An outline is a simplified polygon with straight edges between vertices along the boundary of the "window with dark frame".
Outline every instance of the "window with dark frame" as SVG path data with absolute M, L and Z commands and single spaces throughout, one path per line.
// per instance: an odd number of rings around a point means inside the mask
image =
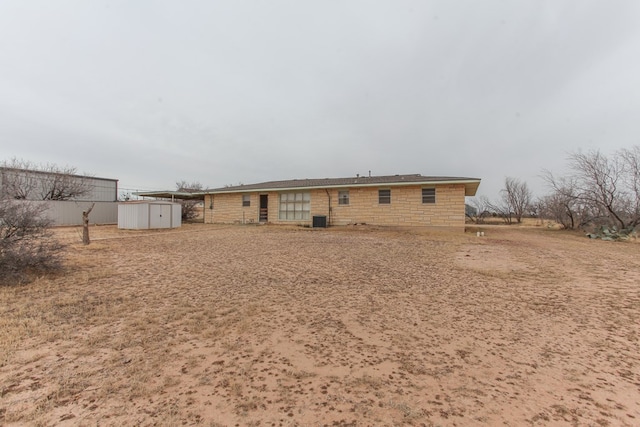
M 435 204 L 436 202 L 436 193 L 435 188 L 423 188 L 422 191 L 422 203 L 425 204 Z
M 379 192 L 379 204 L 390 204 L 391 202 L 391 190 L 389 189 L 380 189 Z
M 250 205 L 250 195 L 243 195 L 242 198 L 242 206 L 245 207 L 249 207 Z
M 346 191 L 339 191 L 338 200 L 338 204 L 341 205 L 349 205 L 349 192 L 348 190 Z

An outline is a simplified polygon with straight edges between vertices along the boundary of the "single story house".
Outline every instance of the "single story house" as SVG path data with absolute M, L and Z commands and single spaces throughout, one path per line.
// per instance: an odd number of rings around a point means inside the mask
M 314 219 L 325 217 L 327 225 L 369 224 L 373 225 L 412 226 L 465 227 L 465 196 L 474 196 L 480 183 L 478 178 L 423 176 L 419 174 L 384 176 L 360 176 L 343 178 L 303 179 L 264 182 L 256 184 L 231 186 L 203 191 L 204 199 L 204 223 L 261 223 L 315 225 Z

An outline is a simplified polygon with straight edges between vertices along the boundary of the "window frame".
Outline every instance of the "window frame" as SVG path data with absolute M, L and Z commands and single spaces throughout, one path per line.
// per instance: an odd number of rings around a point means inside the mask
M 283 221 L 309 221 L 311 218 L 311 192 L 306 192 L 284 192 L 279 194 L 278 207 L 278 220 Z
M 381 205 L 387 205 L 391 204 L 391 189 L 378 189 L 378 204 Z M 384 192 L 388 193 L 385 195 L 381 194 Z
M 245 194 L 243 195 L 242 196 L 242 207 L 250 207 L 251 205 L 251 195 L 249 194 Z
M 349 190 L 339 190 L 338 193 L 338 205 L 341 206 L 349 206 L 350 204 L 350 197 Z M 343 196 L 347 195 L 346 196 L 346 197 Z
M 427 188 L 422 188 L 421 194 L 422 198 L 422 204 L 436 204 L 436 188 L 434 187 L 431 187 Z M 424 193 L 427 192 L 427 194 Z

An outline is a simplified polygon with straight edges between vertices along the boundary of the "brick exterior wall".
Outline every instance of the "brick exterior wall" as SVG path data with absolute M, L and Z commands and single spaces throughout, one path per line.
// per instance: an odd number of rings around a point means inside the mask
M 225 224 L 240 223 L 259 223 L 260 194 L 268 194 L 268 218 L 269 222 L 276 222 L 278 215 L 278 192 L 264 193 L 252 192 L 254 193 L 238 193 L 207 195 L 205 197 L 205 211 L 204 213 L 205 223 L 221 223 Z M 243 206 L 243 195 L 250 195 L 250 206 Z M 211 209 L 211 204 L 213 196 L 213 209 Z
M 349 205 L 338 205 L 338 190 L 332 192 L 332 211 L 331 222 L 336 225 L 349 224 L 354 222 L 381 225 L 408 226 L 431 226 L 464 227 L 465 197 L 464 184 L 436 186 L 436 204 L 422 204 L 422 186 L 385 187 L 373 188 L 357 188 L 349 189 Z M 391 204 L 378 204 L 378 189 L 389 189 L 391 193 Z
M 294 224 L 311 225 L 313 215 L 326 215 L 331 225 L 345 225 L 357 223 L 364 223 L 373 225 L 412 226 L 465 227 L 465 184 L 448 184 L 429 187 L 417 186 L 360 187 L 339 189 L 313 189 L 307 190 L 311 195 L 310 216 L 308 221 L 295 221 L 279 220 L 279 192 L 250 192 L 250 203 L 249 207 L 242 207 L 242 193 L 222 194 L 213 194 L 213 209 L 210 209 L 212 195 L 205 196 L 205 223 L 259 223 L 259 214 L 260 194 L 268 194 L 268 222 L 278 224 Z M 436 188 L 436 204 L 422 204 L 422 188 Z M 391 193 L 391 204 L 378 204 L 378 189 L 389 189 Z M 339 191 L 349 190 L 349 205 L 340 205 L 338 201 Z M 331 203 L 331 212 L 328 208 Z

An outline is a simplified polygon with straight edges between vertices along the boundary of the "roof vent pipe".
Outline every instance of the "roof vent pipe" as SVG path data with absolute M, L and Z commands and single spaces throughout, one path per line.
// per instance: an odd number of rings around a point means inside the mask
M 369 177 L 371 177 L 371 170 L 369 170 Z

